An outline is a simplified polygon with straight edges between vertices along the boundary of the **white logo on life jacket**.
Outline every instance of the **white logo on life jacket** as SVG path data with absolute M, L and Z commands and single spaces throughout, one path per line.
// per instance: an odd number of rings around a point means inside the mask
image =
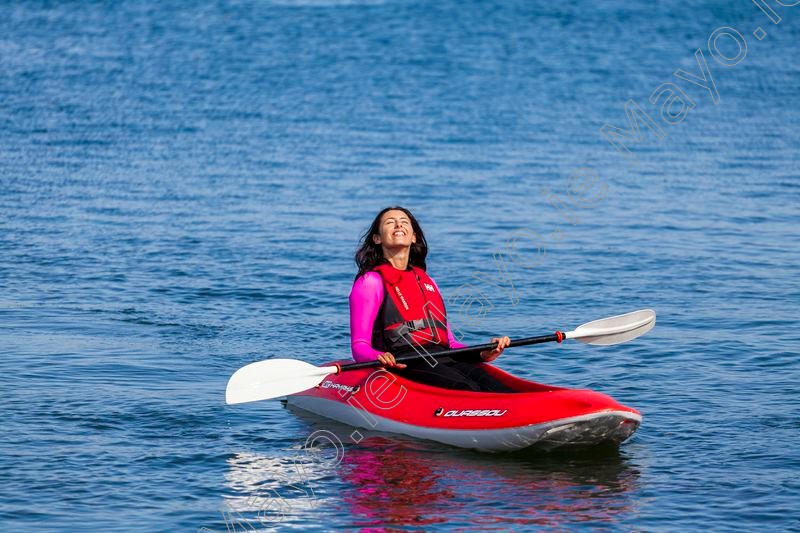
M 464 410 L 460 411 L 454 410 L 449 411 L 444 414 L 445 417 L 460 417 L 464 416 L 469 417 L 475 417 L 502 416 L 508 411 L 506 410 L 493 409 L 495 410 Z
M 395 286 L 395 290 L 403 305 L 405 309 L 405 310 L 409 310 L 409 307 L 399 288 L 400 287 Z
M 424 285 L 425 289 L 431 292 L 435 292 L 435 289 L 433 285 L 426 283 L 424 283 Z

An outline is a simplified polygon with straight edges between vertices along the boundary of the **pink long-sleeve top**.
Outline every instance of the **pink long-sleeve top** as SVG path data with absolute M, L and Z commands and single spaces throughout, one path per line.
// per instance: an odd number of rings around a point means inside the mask
M 349 296 L 350 316 L 351 350 L 353 358 L 358 362 L 376 360 L 383 352 L 372 347 L 372 335 L 374 323 L 378 316 L 385 294 L 383 281 L 379 273 L 370 270 L 355 281 Z M 451 348 L 462 348 L 467 346 L 455 340 L 448 323 L 447 331 L 448 339 Z

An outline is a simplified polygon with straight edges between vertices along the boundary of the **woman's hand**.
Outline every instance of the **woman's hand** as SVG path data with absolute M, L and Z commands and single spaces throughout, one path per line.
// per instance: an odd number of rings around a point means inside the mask
M 407 367 L 407 365 L 402 363 L 397 363 L 393 355 L 389 352 L 386 352 L 378 356 L 378 360 L 382 363 L 384 367 L 402 369 Z
M 497 345 L 494 349 L 485 351 L 480 353 L 482 359 L 486 362 L 490 362 L 494 360 L 502 354 L 505 348 L 509 345 L 511 341 L 507 335 L 503 337 L 496 337 L 491 340 L 492 343 L 497 343 Z

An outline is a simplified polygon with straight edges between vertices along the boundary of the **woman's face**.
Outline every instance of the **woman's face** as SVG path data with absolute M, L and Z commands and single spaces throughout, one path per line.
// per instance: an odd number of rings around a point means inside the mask
M 412 228 L 411 222 L 409 218 L 403 211 L 397 210 L 390 210 L 382 215 L 379 225 L 379 234 L 373 235 L 373 241 L 377 244 L 381 245 L 384 249 L 409 248 L 412 244 L 416 242 L 416 236 Z

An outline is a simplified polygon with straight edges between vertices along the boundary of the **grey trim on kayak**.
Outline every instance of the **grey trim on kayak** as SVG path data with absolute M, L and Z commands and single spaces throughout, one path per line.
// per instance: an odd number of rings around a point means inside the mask
M 588 446 L 606 442 L 618 444 L 627 439 L 638 427 L 643 417 L 626 411 L 605 411 L 561 419 L 555 421 L 501 429 L 483 429 L 466 430 L 435 428 L 412 425 L 385 418 L 372 413 L 364 415 L 358 410 L 348 404 L 322 398 L 301 395 L 287 397 L 289 404 L 313 413 L 356 427 L 377 431 L 402 434 L 455 446 L 493 452 L 517 450 L 533 446 L 540 449 L 549 450 L 566 446 Z M 367 422 L 366 417 L 378 423 L 374 426 Z

